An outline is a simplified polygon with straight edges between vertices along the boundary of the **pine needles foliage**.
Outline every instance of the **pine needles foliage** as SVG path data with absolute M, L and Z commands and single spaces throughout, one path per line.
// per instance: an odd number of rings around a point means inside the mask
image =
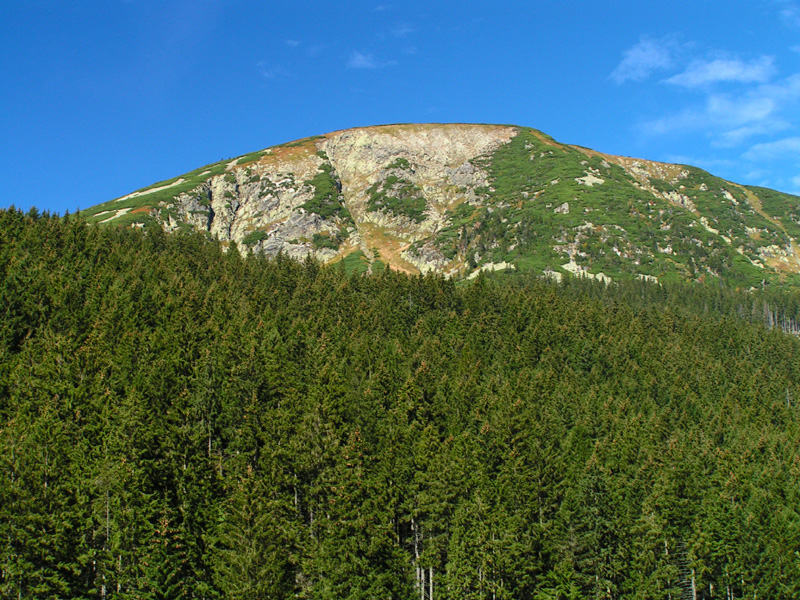
M 279 257 L 240 256 L 199 235 L 94 227 L 77 218 L 62 219 L 12 210 L 0 212 L 0 596 L 6 598 L 536 598 L 677 598 L 690 584 L 700 598 L 794 598 L 800 581 L 800 345 L 796 338 L 764 325 L 764 315 L 793 315 L 797 299 L 706 288 L 631 284 L 604 288 L 577 281 L 557 285 L 534 279 L 493 280 L 482 277 L 464 286 L 434 275 L 411 277 L 388 270 L 370 276 Z

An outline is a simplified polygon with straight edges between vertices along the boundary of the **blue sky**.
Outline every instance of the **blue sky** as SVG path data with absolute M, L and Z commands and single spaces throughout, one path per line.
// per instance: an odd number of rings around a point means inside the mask
M 498 2 L 449 1 L 295 2 L 196 0 L 5 1 L 0 22 L 0 205 L 73 212 L 213 162 L 303 137 L 351 127 L 397 122 L 476 122 L 533 126 L 562 141 L 614 154 L 692 164 L 736 182 L 763 185 L 800 195 L 800 0 L 615 2 L 538 0 Z

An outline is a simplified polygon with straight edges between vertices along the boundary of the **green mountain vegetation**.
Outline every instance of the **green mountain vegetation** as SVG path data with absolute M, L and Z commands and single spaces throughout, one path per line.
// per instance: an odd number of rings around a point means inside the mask
M 464 285 L 439 274 L 407 275 L 387 268 L 367 275 L 368 253 L 352 253 L 334 266 L 236 250 L 186 227 L 168 235 L 161 227 L 98 227 L 77 216 L 58 218 L 10 209 L 0 216 L 0 598 L 191 599 L 559 599 L 798 598 L 800 585 L 800 340 L 780 330 L 795 325 L 800 307 L 797 293 L 774 289 L 744 293 L 730 286 L 648 282 L 622 278 L 613 285 L 566 276 L 558 283 L 538 276 L 480 277 Z M 533 228 L 537 217 L 507 201 L 530 183 L 521 175 L 497 191 L 494 204 Z M 568 199 L 554 186 L 544 204 Z M 651 232 L 650 217 L 625 214 Z M 482 250 L 514 255 L 509 245 Z M 606 177 L 625 175 L 611 166 Z M 296 176 L 307 181 L 320 169 Z
M 558 142 L 540 131 L 524 127 L 485 125 L 384 125 L 350 130 L 301 140 L 217 163 L 83 211 L 87 221 L 167 230 L 196 229 L 226 244 L 236 242 L 241 251 L 302 258 L 309 254 L 323 262 L 340 262 L 353 255 L 365 257 L 368 271 L 385 264 L 408 273 L 435 272 L 456 278 L 474 276 L 481 270 L 504 269 L 518 274 L 562 277 L 569 274 L 609 281 L 643 279 L 665 283 L 685 281 L 716 281 L 741 290 L 768 285 L 796 288 L 800 282 L 800 197 L 723 180 L 697 168 L 610 155 Z

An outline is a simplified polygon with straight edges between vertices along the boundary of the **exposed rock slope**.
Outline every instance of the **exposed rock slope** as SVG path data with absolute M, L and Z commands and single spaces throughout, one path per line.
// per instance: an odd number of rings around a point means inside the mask
M 167 232 L 187 227 L 207 232 L 225 243 L 236 242 L 241 250 L 272 255 L 282 252 L 298 259 L 311 253 L 325 262 L 344 260 L 349 268 L 370 269 L 386 266 L 410 272 L 434 271 L 466 277 L 482 270 L 532 271 L 557 277 L 566 272 L 603 279 L 638 277 L 651 280 L 723 277 L 736 284 L 753 285 L 767 279 L 800 284 L 800 197 L 730 183 L 695 168 L 601 154 L 588 149 L 560 144 L 538 131 L 510 126 L 450 124 L 446 125 L 393 125 L 347 130 L 278 146 L 205 167 L 88 210 L 84 213 L 92 221 L 164 228 Z

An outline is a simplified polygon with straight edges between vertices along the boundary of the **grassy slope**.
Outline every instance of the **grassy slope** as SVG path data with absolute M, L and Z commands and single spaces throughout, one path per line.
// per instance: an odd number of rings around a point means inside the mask
M 490 186 L 483 190 L 483 206 L 461 204 L 451 214 L 450 224 L 438 232 L 432 241 L 447 258 L 462 260 L 469 270 L 487 262 L 513 262 L 519 271 L 560 270 L 572 254 L 578 263 L 592 273 L 602 272 L 620 280 L 643 275 L 657 276 L 661 281 L 710 278 L 718 272 L 735 286 L 753 286 L 765 278 L 800 284 L 800 279 L 791 268 L 772 260 L 772 266 L 784 272 L 757 268 L 760 247 L 788 245 L 791 237 L 800 240 L 800 198 L 764 188 L 737 186 L 694 167 L 659 165 L 663 172 L 650 177 L 645 186 L 661 192 L 677 191 L 692 200 L 694 211 L 654 196 L 620 166 L 626 159 L 607 157 L 590 150 L 561 144 L 539 131 L 521 127 L 517 136 L 490 155 L 473 161 L 489 173 Z M 156 224 L 150 211 L 228 170 L 299 151 L 318 138 L 307 138 L 206 166 L 140 190 L 131 195 L 90 208 L 81 213 L 91 222 L 107 222 L 125 226 L 135 223 Z M 398 163 L 391 168 L 387 180 L 373 188 L 368 210 L 387 210 L 420 222 L 426 203 L 420 191 L 404 184 L 403 173 L 410 166 Z M 322 168 L 315 179 L 305 182 L 319 192 L 305 208 L 326 217 L 339 216 L 346 222 L 352 222 L 330 169 Z M 590 186 L 580 180 L 589 174 L 604 181 Z M 555 211 L 568 203 L 569 211 Z M 326 247 L 334 240 L 318 240 Z
M 460 253 L 474 264 L 505 261 L 515 263 L 520 270 L 558 269 L 568 261 L 567 244 L 574 243 L 575 261 L 593 273 L 602 272 L 615 278 L 630 279 L 640 274 L 656 276 L 663 280 L 701 279 L 720 272 L 734 285 L 754 285 L 766 275 L 743 255 L 758 259 L 758 246 L 787 244 L 786 231 L 751 207 L 744 190 L 696 168 L 685 167 L 686 176 L 678 182 L 651 179 L 650 186 L 661 191 L 677 190 L 694 202 L 695 212 L 662 199 L 643 189 L 626 170 L 594 153 L 559 144 L 538 131 L 523 128 L 512 141 L 490 155 L 474 161 L 490 173 L 490 187 L 484 191 L 487 201 L 484 206 L 461 205 L 455 212 L 450 226 L 442 230 L 436 243 L 448 259 Z M 772 205 L 785 206 L 786 196 L 767 190 Z M 746 227 L 760 229 L 759 240 L 749 238 Z M 586 186 L 587 174 L 603 180 Z M 570 211 L 555 211 L 566 203 Z M 476 251 L 480 261 L 473 261 Z M 770 206 L 769 213 L 779 212 Z

